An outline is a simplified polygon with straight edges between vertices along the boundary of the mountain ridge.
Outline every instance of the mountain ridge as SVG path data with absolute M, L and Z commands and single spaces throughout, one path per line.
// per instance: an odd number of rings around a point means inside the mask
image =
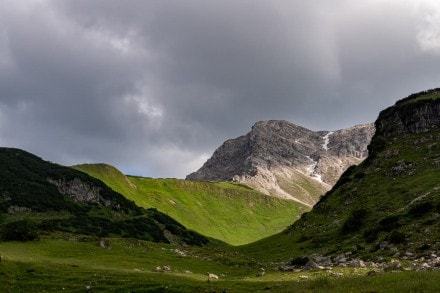
M 347 169 L 335 185 L 314 207 L 310 212 L 304 214 L 284 232 L 250 245 L 245 249 L 257 251 L 268 250 L 267 254 L 278 258 L 281 252 L 269 248 L 277 242 L 291 252 L 290 258 L 306 256 L 312 258 L 321 265 L 336 264 L 343 258 L 346 263 L 360 258 L 365 260 L 385 262 L 384 258 L 392 262 L 395 269 L 402 269 L 404 265 L 409 269 L 429 268 L 440 265 L 440 258 L 436 257 L 440 249 L 440 226 L 438 220 L 440 212 L 440 144 L 440 89 L 434 89 L 411 95 L 397 102 L 392 106 L 382 111 L 375 122 L 376 132 L 368 147 L 369 157 L 360 164 Z
M 283 120 L 269 120 L 256 122 L 250 132 L 237 138 L 227 140 L 222 144 L 199 170 L 186 176 L 186 180 L 230 181 L 239 182 L 266 194 L 293 200 L 310 207 L 318 200 L 319 196 L 328 191 L 346 168 L 365 159 L 368 153 L 366 147 L 375 130 L 372 124 L 359 125 L 345 129 L 333 131 L 313 131 Z

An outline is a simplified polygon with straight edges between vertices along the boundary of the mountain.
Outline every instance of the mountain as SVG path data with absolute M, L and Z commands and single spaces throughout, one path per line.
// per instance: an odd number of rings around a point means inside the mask
M 103 181 L 113 189 L 144 208 L 154 208 L 172 217 L 188 228 L 204 235 L 212 237 L 234 245 L 240 245 L 249 243 L 280 232 L 290 225 L 292 221 L 296 221 L 306 208 L 291 201 L 270 197 L 239 184 L 228 182 L 202 182 L 173 179 L 156 179 L 131 176 L 126 176 L 114 167 L 106 164 L 85 164 L 72 167 Z
M 0 149 L 0 212 L 1 236 L 22 230 L 30 223 L 20 219 L 27 218 L 49 233 L 41 233 L 41 241 L 0 241 L 0 292 L 107 292 L 122 291 L 135 292 L 415 292 L 440 292 L 439 222 L 440 206 L 440 89 L 414 94 L 382 112 L 376 122 L 377 131 L 368 148 L 370 156 L 358 165 L 347 169 L 331 190 L 307 213 L 283 232 L 248 245 L 234 247 L 213 241 L 208 245 L 177 247 L 173 245 L 120 237 L 129 237 L 135 227 L 151 236 L 157 235 L 168 236 L 166 225 L 172 227 L 163 214 L 150 210 L 145 211 L 106 187 L 103 183 L 80 172 L 46 162 L 28 153 L 14 149 Z M 219 182 L 199 182 L 171 179 L 155 179 L 126 176 L 110 166 L 100 164 L 80 166 L 107 179 L 114 189 L 123 188 L 131 196 L 140 196 L 136 201 L 155 202 L 186 211 L 188 219 L 207 205 L 212 205 L 211 213 L 226 207 L 217 204 L 217 198 L 229 198 L 232 206 L 247 187 L 231 183 Z M 99 245 L 97 239 L 110 223 L 112 228 L 116 222 L 122 231 L 110 233 L 111 251 Z M 155 212 L 158 229 L 146 228 L 142 218 L 149 219 L 148 211 Z M 245 214 L 245 210 L 252 210 L 254 193 L 248 193 L 248 208 L 243 207 L 244 227 L 251 213 Z M 223 217 L 232 224 L 240 219 L 239 211 L 231 217 L 228 211 L 223 211 Z M 89 237 L 82 237 L 60 232 L 65 230 L 83 234 L 77 229 L 88 229 Z M 211 196 L 210 190 L 227 186 L 222 195 Z M 206 220 L 201 224 L 208 226 L 216 223 Z M 191 204 L 201 208 L 186 210 Z M 278 198 L 262 196 L 261 200 Z M 136 190 L 149 190 L 144 195 Z M 185 230 L 180 230 L 179 236 L 185 235 Z M 20 236 L 34 236 L 31 232 Z M 206 202 L 200 194 L 206 193 Z
M 389 257 L 404 260 L 412 260 L 412 266 L 417 264 L 426 267 L 440 264 L 437 254 L 440 249 L 440 88 L 411 95 L 381 112 L 375 124 L 376 132 L 368 148 L 370 155 L 364 162 L 345 171 L 332 190 L 315 205 L 312 211 L 306 213 L 285 232 L 261 241 L 245 249 L 256 251 L 263 251 L 272 258 L 280 255 L 280 249 L 270 249 L 275 243 L 284 247 L 291 257 L 305 255 L 319 254 L 328 256 L 345 254 L 344 258 L 362 257 L 367 259 Z
M 168 216 L 153 209 L 145 210 L 111 189 L 102 182 L 82 172 L 45 161 L 38 157 L 22 150 L 11 148 L 0 148 L 0 223 L 2 227 L 2 240 L 27 240 L 36 238 L 37 231 L 51 232 L 56 231 L 105 237 L 129 237 L 167 243 L 188 244 L 202 245 L 208 242 L 206 238 L 189 230 Z
M 234 139 L 228 140 L 214 152 L 213 156 L 197 171 L 187 176 L 186 180 L 228 181 L 239 182 L 266 194 L 292 200 L 310 208 L 316 203 L 320 196 L 330 189 L 336 182 L 339 177 L 349 166 L 359 163 L 368 156 L 367 146 L 374 132 L 373 124 L 360 125 L 346 129 L 334 131 L 313 131 L 286 121 L 271 120 L 257 122 L 249 133 Z

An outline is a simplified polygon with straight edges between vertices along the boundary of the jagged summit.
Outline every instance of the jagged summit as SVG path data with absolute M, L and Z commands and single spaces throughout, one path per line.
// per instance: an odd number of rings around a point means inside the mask
M 197 171 L 187 176 L 187 180 L 234 181 L 239 182 L 261 191 L 266 194 L 291 199 L 310 207 L 315 203 L 319 196 L 329 189 L 336 181 L 345 169 L 360 162 L 368 155 L 367 146 L 374 132 L 374 126 L 370 124 L 360 125 L 346 129 L 334 131 L 313 131 L 283 120 L 270 120 L 255 123 L 250 132 L 237 138 L 228 140 L 214 152 L 213 156 Z

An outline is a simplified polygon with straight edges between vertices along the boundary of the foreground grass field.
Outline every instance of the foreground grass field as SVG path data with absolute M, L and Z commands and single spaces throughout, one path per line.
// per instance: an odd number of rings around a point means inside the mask
M 156 179 L 128 176 L 124 175 L 114 167 L 103 164 L 87 164 L 73 167 L 101 180 L 114 190 L 122 194 L 127 198 L 134 201 L 138 206 L 148 208 L 153 207 L 170 216 L 188 228 L 204 235 L 221 240 L 233 245 L 240 245 L 252 242 L 274 234 L 281 231 L 298 219 L 300 215 L 309 209 L 295 202 L 267 196 L 242 185 L 223 182 L 201 182 L 173 179 Z
M 0 242 L 0 251 L 2 258 L 0 265 L 0 292 L 178 292 L 345 292 L 440 292 L 440 271 L 414 272 L 404 272 L 367 275 L 368 270 L 341 268 L 334 268 L 333 271 L 345 277 L 333 277 L 326 271 L 290 272 L 274 272 L 269 264 L 263 263 L 235 251 L 234 247 L 179 247 L 130 239 L 110 239 L 111 249 L 104 249 L 98 246 L 99 239 L 87 237 L 59 235 L 44 238 L 38 241 L 24 243 L 12 242 Z M 156 272 L 156 266 L 170 266 L 170 272 Z M 207 272 L 218 274 L 219 280 L 208 281 Z M 267 269 L 264 277 L 255 277 L 261 266 Z

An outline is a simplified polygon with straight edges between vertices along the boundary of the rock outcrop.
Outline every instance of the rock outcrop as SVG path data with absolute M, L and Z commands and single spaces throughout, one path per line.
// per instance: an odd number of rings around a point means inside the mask
M 379 134 L 386 137 L 393 136 L 404 133 L 418 133 L 425 132 L 440 127 L 440 100 L 435 98 L 440 95 L 440 89 L 433 89 L 408 96 L 408 97 L 397 102 L 395 106 L 387 108 L 381 112 L 377 121 L 376 126 Z
M 370 124 L 355 126 L 351 128 L 335 131 L 313 131 L 286 121 L 271 120 L 257 122 L 249 133 L 234 139 L 228 140 L 214 152 L 213 156 L 197 171 L 187 176 L 187 180 L 232 181 L 242 183 L 269 195 L 290 199 L 309 207 L 313 206 L 321 195 L 330 189 L 335 183 L 341 174 L 351 165 L 360 163 L 368 155 L 367 146 L 374 132 L 374 126 Z
M 108 206 L 109 201 L 104 200 L 99 194 L 100 188 L 83 183 L 80 179 L 76 178 L 70 181 L 68 181 L 61 179 L 56 179 L 48 178 L 48 182 L 55 185 L 61 194 L 70 196 L 73 200 L 81 202 L 99 203 L 103 202 L 105 206 Z
M 281 240 L 290 245 L 286 250 L 301 251 L 301 255 L 319 254 L 333 257 L 343 251 L 352 251 L 351 258 L 387 258 L 392 257 L 406 262 L 411 259 L 415 268 L 427 268 L 438 265 L 437 253 L 440 249 L 439 235 L 440 231 L 439 217 L 440 213 L 440 126 L 440 90 L 431 90 L 409 96 L 381 112 L 375 123 L 376 131 L 369 146 L 369 156 L 363 163 L 347 170 L 329 192 L 313 208 L 309 213 L 305 214 L 284 232 L 291 241 Z M 345 263 L 344 257 L 340 257 L 336 262 Z M 269 243 L 263 243 L 261 247 L 269 247 Z M 386 269 L 394 269 L 391 265 Z

